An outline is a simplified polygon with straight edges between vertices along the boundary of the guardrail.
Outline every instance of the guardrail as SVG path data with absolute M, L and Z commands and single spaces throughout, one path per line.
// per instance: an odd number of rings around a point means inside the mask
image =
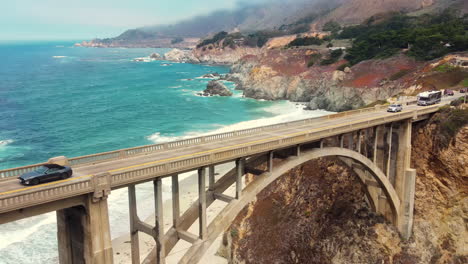
M 345 116 L 353 115 L 366 112 L 372 112 L 380 110 L 379 106 L 362 109 L 347 111 L 329 115 L 306 119 L 288 122 L 269 125 L 259 127 L 240 130 L 186 139 L 172 142 L 148 145 L 94 154 L 71 158 L 69 160 L 71 166 L 77 166 L 95 164 L 102 162 L 127 158 L 127 157 L 152 153 L 157 151 L 161 151 L 174 149 L 201 144 L 207 142 L 214 142 L 237 137 L 252 135 L 265 131 L 269 131 L 293 126 L 306 125 L 315 121 L 339 118 Z M 18 176 L 26 172 L 32 171 L 46 163 L 41 163 L 33 165 L 3 170 L 0 170 L 0 180 Z
M 411 112 L 397 113 L 393 115 L 373 119 L 364 121 L 357 121 L 353 123 L 329 128 L 324 128 L 314 131 L 306 130 L 302 133 L 289 137 L 278 138 L 278 137 L 259 143 L 254 143 L 246 145 L 190 157 L 183 158 L 165 163 L 156 163 L 115 172 L 110 173 L 110 177 L 105 177 L 106 181 L 105 185 L 113 189 L 122 187 L 128 184 L 152 179 L 156 177 L 165 176 L 202 167 L 224 162 L 243 157 L 255 155 L 276 149 L 305 143 L 315 141 L 320 139 L 391 122 L 412 118 L 416 115 L 423 115 L 437 111 L 439 106 L 434 106 Z M 102 181 L 95 180 L 97 176 L 87 177 L 41 188 L 36 188 L 24 190 L 20 192 L 0 195 L 0 213 L 5 212 L 24 207 L 93 192 L 103 185 Z

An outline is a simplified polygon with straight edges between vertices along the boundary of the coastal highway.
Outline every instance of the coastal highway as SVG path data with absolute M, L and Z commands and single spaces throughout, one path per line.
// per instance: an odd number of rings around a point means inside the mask
M 40 184 L 35 186 L 25 186 L 20 184 L 18 179 L 14 178 L 0 181 L 0 196 L 24 192 L 35 189 L 59 185 L 65 185 L 71 181 L 79 181 L 91 177 L 95 174 L 107 172 L 111 173 L 125 171 L 149 165 L 162 164 L 190 157 L 194 157 L 227 150 L 238 147 L 258 144 L 269 140 L 290 137 L 308 132 L 308 133 L 336 127 L 339 127 L 389 116 L 395 115 L 395 113 L 387 113 L 386 108 L 372 112 L 365 112 L 347 116 L 324 120 L 320 119 L 304 125 L 268 131 L 264 131 L 256 134 L 240 137 L 230 138 L 222 141 L 203 143 L 178 149 L 157 151 L 143 155 L 139 155 L 133 156 L 123 159 L 101 162 L 96 164 L 77 166 L 73 167 L 74 172 L 71 178 L 63 180 Z M 441 106 L 448 103 L 463 94 L 456 93 L 456 96 L 444 97 L 439 105 Z M 402 113 L 424 108 L 423 106 L 411 105 L 405 106 Z

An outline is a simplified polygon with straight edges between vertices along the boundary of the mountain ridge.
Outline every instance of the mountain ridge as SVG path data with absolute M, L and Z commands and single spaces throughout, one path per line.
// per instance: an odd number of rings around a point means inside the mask
M 468 10 L 468 4 L 462 0 L 335 0 L 317 0 L 313 1 L 299 0 L 276 0 L 265 3 L 245 6 L 232 10 L 219 10 L 207 15 L 194 17 L 172 25 L 161 25 L 141 27 L 127 30 L 115 38 L 97 39 L 82 44 L 82 46 L 113 47 L 165 47 L 192 48 L 197 40 L 221 31 L 234 32 L 238 31 L 248 33 L 265 30 L 287 30 L 287 33 L 298 33 L 320 30 L 327 21 L 335 21 L 343 25 L 358 24 L 377 14 L 391 11 L 408 13 L 413 12 L 426 12 L 423 10 L 439 10 L 451 5 L 459 5 L 460 10 Z M 183 41 L 175 44 L 170 42 L 176 38 L 191 39 L 187 41 Z

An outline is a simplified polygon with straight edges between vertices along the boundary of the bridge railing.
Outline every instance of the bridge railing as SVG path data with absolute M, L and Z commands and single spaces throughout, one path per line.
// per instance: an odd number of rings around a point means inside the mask
M 30 172 L 35 170 L 45 163 L 38 163 L 40 164 L 35 164 L 26 166 L 8 169 L 2 170 L 0 170 L 0 180 L 12 177 L 17 177 L 22 174 L 25 173 Z
M 155 152 L 180 148 L 202 144 L 206 142 L 213 142 L 245 136 L 254 135 L 260 132 L 268 131 L 296 126 L 306 125 L 313 122 L 323 120 L 339 118 L 344 116 L 348 116 L 366 112 L 372 112 L 380 110 L 378 106 L 361 109 L 348 111 L 317 117 L 294 121 L 263 126 L 228 132 L 197 137 L 164 143 L 141 146 L 94 154 L 71 158 L 69 160 L 71 166 L 77 166 L 95 164 L 108 161 L 123 159 L 132 156 L 148 154 Z M 45 163 L 41 163 L 33 165 L 3 170 L 0 170 L 0 181 L 12 177 L 17 177 L 22 174 L 33 170 Z

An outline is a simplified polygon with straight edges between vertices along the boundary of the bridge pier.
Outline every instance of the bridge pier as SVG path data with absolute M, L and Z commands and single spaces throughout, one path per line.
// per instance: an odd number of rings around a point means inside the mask
M 104 264 L 113 263 L 112 243 L 111 243 L 109 222 L 107 200 L 106 198 L 96 200 L 91 193 L 83 196 L 83 205 L 64 209 L 57 211 L 57 223 L 58 241 L 59 263 L 64 264 L 88 263 L 93 264 Z
M 397 154 L 395 180 L 394 187 L 401 201 L 400 214 L 397 225 L 401 235 L 404 239 L 408 239 L 411 235 L 413 222 L 414 200 L 415 190 L 416 171 L 410 168 L 411 150 L 411 138 L 412 124 L 411 120 L 406 120 L 401 122 L 398 132 L 398 152 Z
M 206 185 L 205 181 L 206 181 L 205 173 L 206 169 L 204 167 L 199 169 L 198 170 L 198 181 L 199 203 L 198 209 L 199 217 L 199 237 L 202 241 L 206 238 L 207 234 L 207 220 L 206 207 L 207 209 L 206 200 L 206 193 L 205 189 Z

